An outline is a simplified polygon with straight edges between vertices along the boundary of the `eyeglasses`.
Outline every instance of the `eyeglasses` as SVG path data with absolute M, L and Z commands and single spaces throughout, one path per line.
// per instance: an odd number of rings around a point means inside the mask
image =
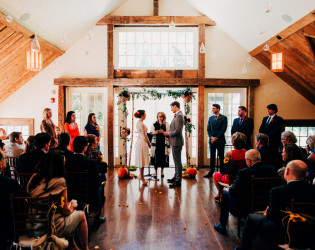
M 160 119 L 161 117 L 164 118 L 164 116 L 159 116 Z

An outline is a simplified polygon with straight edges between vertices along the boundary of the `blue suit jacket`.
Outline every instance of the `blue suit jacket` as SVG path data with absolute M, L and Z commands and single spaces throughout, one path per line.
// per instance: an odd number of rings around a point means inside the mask
M 218 139 L 216 143 L 226 143 L 224 134 L 227 128 L 227 117 L 223 115 L 219 114 L 216 124 L 214 121 L 215 121 L 215 117 L 214 115 L 210 117 L 209 118 L 207 128 L 207 132 L 209 137 L 209 141 L 211 144 L 211 142 L 210 138 L 213 137 L 219 138 Z
M 240 132 L 246 135 L 247 137 L 246 147 L 244 148 L 248 149 L 251 148 L 251 136 L 253 132 L 254 126 L 253 119 L 249 118 L 246 115 L 244 119 L 245 120 L 241 123 L 243 124 L 239 124 L 240 120 L 240 118 L 238 118 L 234 119 L 232 128 L 231 129 L 231 135 L 232 135 L 236 132 Z

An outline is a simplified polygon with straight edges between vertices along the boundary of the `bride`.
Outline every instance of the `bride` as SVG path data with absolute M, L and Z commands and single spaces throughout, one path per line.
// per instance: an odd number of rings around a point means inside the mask
M 136 125 L 136 129 L 138 134 L 137 139 L 135 146 L 135 163 L 136 167 L 140 169 L 140 180 L 141 178 L 143 184 L 147 184 L 147 181 L 145 181 L 144 176 L 144 167 L 149 165 L 149 149 L 151 146 L 149 139 L 147 135 L 147 128 L 142 121 L 146 118 L 146 114 L 144 110 L 138 110 L 134 115 L 135 117 L 139 119 Z

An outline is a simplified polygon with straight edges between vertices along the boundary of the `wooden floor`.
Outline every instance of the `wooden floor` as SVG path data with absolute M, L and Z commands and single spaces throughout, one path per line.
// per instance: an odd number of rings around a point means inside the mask
M 117 169 L 110 169 L 107 175 L 105 213 L 107 221 L 98 228 L 98 230 L 92 233 L 91 240 L 89 245 L 92 250 L 96 245 L 101 249 L 232 249 L 240 244 L 237 233 L 236 219 L 231 215 L 229 220 L 228 236 L 223 236 L 216 232 L 213 227 L 213 223 L 218 223 L 219 215 L 219 205 L 213 200 L 217 192 L 212 180 L 202 176 L 207 172 L 207 169 L 200 169 L 195 180 L 183 180 L 181 188 L 170 189 L 166 180 L 174 176 L 174 168 L 166 168 L 164 179 L 157 181 L 151 180 L 146 187 L 140 184 L 138 179 L 128 180 L 119 180 L 117 176 Z M 128 205 L 128 207 L 122 205 Z

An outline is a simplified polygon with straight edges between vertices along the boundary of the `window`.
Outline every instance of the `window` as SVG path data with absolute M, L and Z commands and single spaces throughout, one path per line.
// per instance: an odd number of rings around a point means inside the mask
M 21 132 L 23 137 L 24 141 L 31 135 L 34 135 L 34 119 L 30 118 L 0 118 L 0 128 L 4 129 L 6 133 L 6 136 L 9 136 L 10 133 L 15 132 Z
M 314 135 L 315 135 L 315 120 L 284 120 L 284 123 L 285 131 L 292 131 L 295 135 L 297 139 L 297 145 L 302 147 L 306 147 L 306 140 L 309 136 Z
M 114 61 L 115 69 L 194 69 L 198 69 L 198 28 L 192 27 L 188 28 L 184 27 L 179 27 L 174 29 L 155 27 L 150 28 L 142 27 L 132 27 L 126 28 L 121 27 L 114 30 Z

